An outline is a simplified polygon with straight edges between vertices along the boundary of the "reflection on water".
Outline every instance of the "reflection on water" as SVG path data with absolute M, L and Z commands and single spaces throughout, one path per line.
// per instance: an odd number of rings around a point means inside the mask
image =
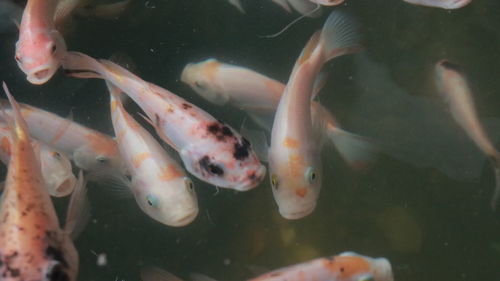
M 500 139 L 499 89 L 499 4 L 494 0 L 475 1 L 464 9 L 449 11 L 412 6 L 397 0 L 346 0 L 348 10 L 362 22 L 367 44 L 366 53 L 338 59 L 328 65 L 330 78 L 320 97 L 321 102 L 331 109 L 345 129 L 373 138 L 381 150 L 378 160 L 371 170 L 361 173 L 350 170 L 332 147 L 325 148 L 323 160 L 326 175 L 317 210 L 310 217 L 297 221 L 287 221 L 279 216 L 267 180 L 255 190 L 243 193 L 215 189 L 199 181 L 195 182 L 200 204 L 200 214 L 194 223 L 184 228 L 169 228 L 155 222 L 141 212 L 133 200 L 122 199 L 104 186 L 90 184 L 93 220 L 76 243 L 81 255 L 81 280 L 137 280 L 141 265 L 156 265 L 183 276 L 191 272 L 200 272 L 221 280 L 243 280 L 260 272 L 316 257 L 330 255 L 350 250 L 372 256 L 385 256 L 393 265 L 396 280 L 498 280 L 500 276 L 500 238 L 499 213 L 491 213 L 488 204 L 495 181 L 486 159 L 451 117 L 439 99 L 433 84 L 433 66 L 438 59 L 447 58 L 461 64 L 466 71 L 474 93 L 479 114 L 494 142 Z M 69 49 L 81 51 L 96 57 L 107 57 L 116 52 L 126 53 L 134 60 L 142 77 L 178 94 L 238 128 L 245 117 L 239 110 L 210 105 L 177 80 L 185 64 L 210 57 L 251 68 L 285 82 L 301 49 L 314 30 L 320 27 L 325 17 L 304 20 L 276 39 L 264 39 L 257 36 L 276 32 L 293 18 L 268 0 L 244 0 L 245 16 L 222 0 L 164 1 L 136 1 L 120 19 L 108 21 L 78 17 L 66 37 Z M 65 116 L 72 110 L 74 120 L 107 133 L 112 132 L 104 83 L 66 78 L 60 73 L 46 85 L 37 87 L 28 84 L 12 58 L 17 34 L 15 25 L 7 28 L 2 15 L 0 22 L 0 78 L 7 81 L 18 99 Z M 108 264 L 103 267 L 97 266 L 95 254 L 107 254 Z M 57 206 L 63 209 L 66 200 L 56 199 Z M 137 111 L 137 107 L 129 105 L 130 112 Z M 4 10 L 0 2 L 0 16 Z

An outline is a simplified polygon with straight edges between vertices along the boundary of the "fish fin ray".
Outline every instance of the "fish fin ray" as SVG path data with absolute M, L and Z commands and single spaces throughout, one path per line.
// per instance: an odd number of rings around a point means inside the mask
M 90 219 L 90 207 L 87 195 L 86 180 L 81 169 L 80 169 L 77 181 L 76 181 L 74 190 L 71 196 L 67 211 L 65 223 L 64 227 L 64 231 L 69 234 L 72 240 L 76 240 L 81 232 L 84 230 Z
M 268 153 L 269 147 L 265 133 L 261 130 L 250 129 L 246 125 L 246 118 L 242 123 L 240 130 L 241 135 L 243 135 L 250 143 L 258 158 L 263 162 L 268 162 Z
M 334 126 L 328 125 L 327 132 L 328 137 L 334 145 L 342 157 L 349 165 L 351 167 L 355 169 L 364 169 L 372 165 L 376 157 L 378 150 L 375 144 L 367 138 L 354 134 L 348 132 Z

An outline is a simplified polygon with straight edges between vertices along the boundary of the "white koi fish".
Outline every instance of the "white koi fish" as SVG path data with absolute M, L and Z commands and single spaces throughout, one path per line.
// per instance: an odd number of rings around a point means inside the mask
M 198 63 L 190 63 L 185 66 L 181 76 L 181 81 L 187 84 L 198 94 L 209 102 L 219 105 L 229 105 L 243 110 L 262 128 L 271 131 L 276 109 L 286 85 L 250 69 L 234 65 L 223 63 L 211 58 Z M 372 142 L 365 138 L 345 131 L 340 128 L 330 112 L 319 103 L 312 100 L 311 107 L 313 118 L 313 123 L 323 122 L 326 126 L 326 134 L 329 139 L 336 147 L 344 159 L 353 167 L 364 167 L 372 160 L 376 150 Z
M 479 148 L 491 161 L 495 172 L 496 184 L 493 196 L 490 203 L 492 208 L 495 209 L 500 193 L 500 154 L 488 137 L 478 118 L 471 92 L 462 70 L 459 66 L 446 60 L 442 60 L 437 63 L 435 68 L 436 74 L 436 83 L 440 94 L 447 104 L 454 119 L 462 128 L 466 133 L 476 144 Z
M 269 165 L 272 189 L 275 200 L 278 205 L 280 214 L 286 219 L 299 219 L 311 213 L 315 208 L 322 181 L 322 167 L 320 153 L 322 144 L 321 133 L 322 124 L 313 124 L 311 114 L 311 98 L 313 94 L 314 82 L 322 67 L 327 61 L 341 55 L 352 53 L 360 50 L 358 29 L 358 25 L 349 17 L 339 10 L 335 10 L 329 16 L 321 32 L 316 32 L 303 50 L 296 63 L 276 111 L 271 134 L 271 145 L 269 151 Z M 313 127 L 318 126 L 319 130 Z
M 19 35 L 19 39 L 16 44 L 15 58 L 21 70 L 27 75 L 27 79 L 30 83 L 38 85 L 46 83 L 54 74 L 58 69 L 60 65 L 60 60 L 66 51 L 66 46 L 63 36 L 55 29 L 54 18 L 58 1 L 56 0 L 29 0 L 24 10 L 20 26 Z
M 96 60 L 86 55 L 75 52 L 69 52 L 63 61 L 63 66 L 69 75 L 74 77 L 87 78 L 102 78 L 118 87 L 135 101 L 147 115 L 160 137 L 179 153 L 184 165 L 189 172 L 202 180 L 220 187 L 244 191 L 256 187 L 264 177 L 266 169 L 259 161 L 249 142 L 233 129 L 201 109 L 165 89 L 145 81 L 121 67 L 107 60 Z
M 184 171 L 178 163 L 168 155 L 159 143 L 126 112 L 120 99 L 121 91 L 115 87 L 108 84 L 111 99 L 110 103 L 113 125 L 117 139 L 118 146 L 130 173 L 132 178 L 130 187 L 140 208 L 152 218 L 166 225 L 173 226 L 185 226 L 194 220 L 198 213 L 198 205 L 193 183 L 186 175 Z
M 4 89 L 14 109 L 14 118 L 12 122 L 12 155 L 9 165 L 4 193 L 1 200 L 0 213 L 2 220 L 0 224 L 0 276 L 3 281 L 17 281 L 30 280 L 51 281 L 60 280 L 75 281 L 78 273 L 78 255 L 72 240 L 72 235 L 76 235 L 83 225 L 81 219 L 85 217 L 86 193 L 85 186 L 81 172 L 78 184 L 72 196 L 66 219 L 65 229 L 60 228 L 57 216 L 46 188 L 44 188 L 39 163 L 34 153 L 26 124 L 22 118 L 18 105 L 8 91 L 4 82 Z
M 456 9 L 461 8 L 469 4 L 472 0 L 402 0 L 404 1 L 411 4 L 420 5 L 424 6 L 441 8 L 446 9 Z
M 352 252 L 345 252 L 335 256 L 320 258 L 278 269 L 249 280 L 247 281 L 394 281 L 391 263 L 385 258 L 373 258 Z M 141 281 L 181 281 L 184 280 L 162 269 L 155 267 L 145 267 L 141 269 Z M 194 281 L 209 280 L 215 280 L 208 277 L 204 276 L 201 278 L 190 278 Z
M 76 166 L 88 172 L 88 177 L 92 180 L 115 179 L 122 179 L 127 173 L 125 165 L 120 154 L 115 140 L 111 137 L 51 113 L 25 104 L 21 104 L 20 109 L 27 123 L 31 135 L 35 138 L 57 149 L 72 159 Z M 13 113 L 10 107 L 5 101 L 0 101 L 0 109 L 10 115 Z
M 33 140 L 32 144 L 37 158 L 40 162 L 42 175 L 44 182 L 51 196 L 60 197 L 69 195 L 73 190 L 77 180 L 72 172 L 72 167 L 70 161 L 63 153 L 52 148 L 39 141 Z M 0 124 L 0 161 L 8 165 L 11 155 L 11 131 L 7 124 Z

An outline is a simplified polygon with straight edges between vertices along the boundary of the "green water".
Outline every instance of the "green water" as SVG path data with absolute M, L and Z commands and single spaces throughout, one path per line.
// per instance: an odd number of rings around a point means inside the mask
M 481 153 L 453 121 L 437 96 L 433 83 L 433 66 L 438 59 L 447 58 L 463 66 L 474 92 L 478 112 L 495 142 L 500 141 L 500 80 L 498 75 L 500 67 L 500 4 L 495 0 L 474 0 L 467 8 L 451 11 L 413 6 L 398 0 L 346 0 L 346 9 L 362 23 L 367 47 L 363 54 L 340 58 L 328 65 L 329 80 L 320 97 L 321 102 L 333 112 L 345 129 L 371 137 L 379 144 L 381 152 L 374 166 L 364 173 L 350 170 L 332 147 L 326 147 L 323 154 L 324 182 L 317 208 L 309 217 L 296 221 L 287 221 L 279 216 L 267 178 L 257 189 L 243 193 L 218 190 L 195 179 L 201 213 L 192 224 L 183 228 L 170 228 L 155 222 L 140 211 L 133 200 L 119 199 L 103 185 L 89 184 L 93 219 L 76 243 L 81 261 L 79 280 L 139 280 L 139 269 L 144 265 L 157 265 L 183 277 L 192 272 L 204 273 L 219 280 L 243 280 L 254 275 L 248 266 L 272 269 L 318 257 L 350 250 L 374 257 L 382 256 L 391 260 L 396 280 L 500 280 L 500 212 L 494 213 L 488 208 L 494 180 L 490 167 Z M 65 36 L 69 49 L 83 52 L 98 58 L 105 58 L 116 52 L 122 52 L 134 59 L 141 77 L 170 90 L 238 128 L 245 115 L 235 109 L 217 107 L 203 100 L 178 80 L 184 64 L 210 57 L 251 68 L 282 81 L 286 81 L 297 56 L 311 34 L 321 26 L 328 12 L 318 19 L 305 19 L 277 38 L 265 39 L 258 36 L 276 32 L 295 17 L 287 14 L 269 0 L 242 0 L 247 12 L 244 16 L 223 0 L 133 1 L 130 8 L 119 20 L 106 21 L 77 17 Z M 108 96 L 102 81 L 69 79 L 60 73 L 44 86 L 29 85 L 13 60 L 16 30 L 4 31 L 0 35 L 0 78 L 6 81 L 17 99 L 64 116 L 72 110 L 75 121 L 109 134 L 112 130 L 108 109 Z M 98 267 L 93 252 L 107 254 L 108 266 Z M 66 200 L 57 199 L 57 206 L 63 209 Z

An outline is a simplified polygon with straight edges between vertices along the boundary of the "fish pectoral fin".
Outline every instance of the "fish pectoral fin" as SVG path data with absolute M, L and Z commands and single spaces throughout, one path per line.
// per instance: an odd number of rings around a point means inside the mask
M 370 139 L 354 134 L 348 132 L 333 126 L 327 126 L 327 136 L 334 145 L 344 160 L 354 169 L 364 169 L 371 166 L 375 160 L 378 150 L 375 144 Z
M 251 129 L 246 126 L 246 118 L 242 123 L 240 130 L 241 135 L 245 137 L 250 143 L 258 158 L 263 162 L 268 162 L 268 153 L 269 147 L 266 135 L 263 130 Z
M 69 234 L 72 240 L 76 240 L 79 234 L 83 231 L 85 227 L 88 223 L 90 219 L 90 206 L 88 201 L 86 184 L 86 180 L 84 176 L 82 171 L 80 170 L 77 181 L 76 181 L 74 190 L 69 203 L 64 227 L 64 231 Z

